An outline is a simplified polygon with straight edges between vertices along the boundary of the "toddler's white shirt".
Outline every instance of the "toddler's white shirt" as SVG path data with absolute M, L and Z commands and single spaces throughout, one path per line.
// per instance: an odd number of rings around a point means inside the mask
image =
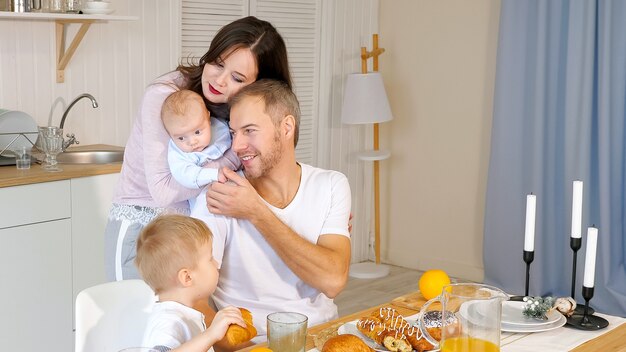
M 201 333 L 206 329 L 204 321 L 204 316 L 201 312 L 174 301 L 165 301 L 163 302 L 158 302 L 154 305 L 144 334 L 142 346 L 147 347 L 162 347 L 158 349 L 163 350 L 162 346 L 168 349 L 174 349 Z M 212 352 L 214 348 L 211 348 L 207 351 Z

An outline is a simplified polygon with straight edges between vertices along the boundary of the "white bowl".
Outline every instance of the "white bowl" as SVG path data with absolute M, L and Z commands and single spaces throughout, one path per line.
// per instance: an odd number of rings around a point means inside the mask
M 110 3 L 105 1 L 88 1 L 84 3 L 84 9 L 108 9 L 110 5 Z

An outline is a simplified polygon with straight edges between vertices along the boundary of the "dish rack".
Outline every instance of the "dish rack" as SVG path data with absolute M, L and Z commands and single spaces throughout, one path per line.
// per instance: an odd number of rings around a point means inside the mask
M 21 137 L 25 138 L 34 148 L 35 146 L 36 141 L 34 142 L 26 135 L 31 134 L 36 134 L 37 136 L 38 132 L 9 132 L 7 133 L 0 133 L 0 136 L 7 135 L 15 135 L 15 136 L 4 148 L 0 150 L 0 155 L 3 155 L 5 151 L 9 150 L 12 151 L 10 148 L 13 143 Z

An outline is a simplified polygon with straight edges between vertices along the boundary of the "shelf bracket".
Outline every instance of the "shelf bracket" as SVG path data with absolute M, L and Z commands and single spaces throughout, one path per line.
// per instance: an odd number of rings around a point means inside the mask
M 80 43 L 94 20 L 55 20 L 56 32 L 56 79 L 57 83 L 64 83 L 64 71 Z M 80 23 L 81 26 L 67 49 L 65 48 L 66 34 L 66 26 L 72 23 Z

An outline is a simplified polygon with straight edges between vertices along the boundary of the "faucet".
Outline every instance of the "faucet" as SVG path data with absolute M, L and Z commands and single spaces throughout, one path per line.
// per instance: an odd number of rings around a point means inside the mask
M 98 104 L 96 100 L 92 95 L 87 93 L 83 93 L 75 98 L 69 105 L 63 114 L 62 117 L 59 128 L 62 129 L 64 128 L 64 124 L 68 114 L 71 109 L 80 99 L 84 98 L 88 98 L 91 100 L 93 108 L 97 108 Z M 80 144 L 80 142 L 76 139 L 74 133 L 70 134 L 67 134 L 68 139 L 63 141 L 62 150 L 64 151 L 73 144 Z

